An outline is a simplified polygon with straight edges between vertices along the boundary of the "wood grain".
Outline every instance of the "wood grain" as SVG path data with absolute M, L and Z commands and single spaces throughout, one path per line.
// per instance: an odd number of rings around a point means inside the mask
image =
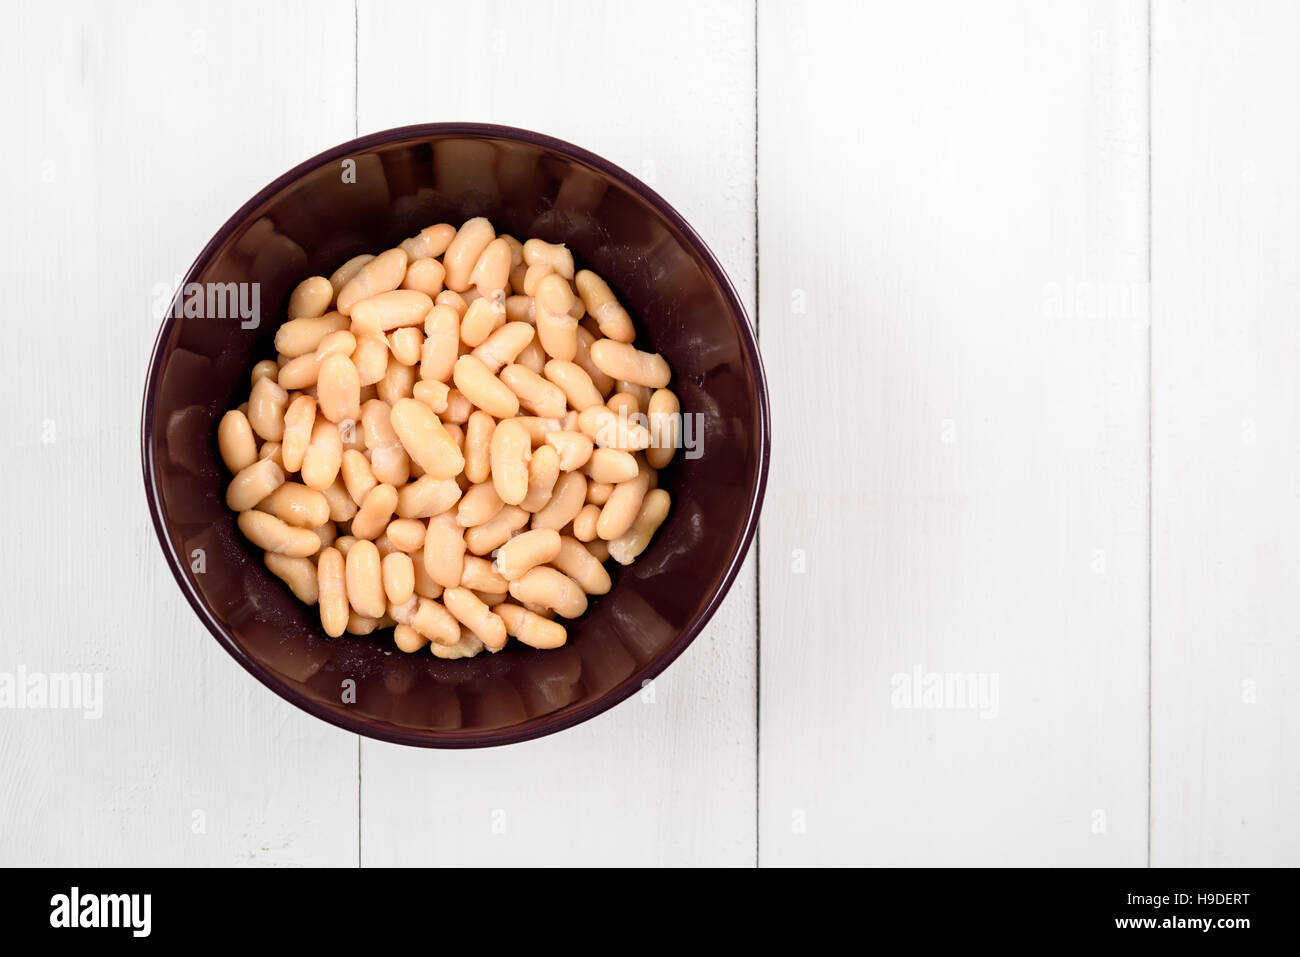
M 874 3 L 846 6 L 761 5 L 759 16 L 761 334 L 775 413 L 773 472 L 761 531 L 761 864 L 1143 864 L 1146 856 L 1147 696 L 1147 333 L 1145 312 L 1091 304 L 1077 290 L 1143 287 L 1146 267 L 1145 10 L 1129 3 Z M 955 680 L 968 674 L 985 679 L 986 703 L 966 708 Z M 952 682 L 947 695 L 925 696 L 929 673 Z
M 16 42 L 0 66 L 9 101 L 13 168 L 0 247 L 0 281 L 12 292 L 6 329 L 11 368 L 0 387 L 9 426 L 9 456 L 0 475 L 0 493 L 9 504 L 5 627 L 0 635 L 0 671 L 103 674 L 103 718 L 94 721 L 64 710 L 0 711 L 0 859 L 9 864 L 75 865 L 356 863 L 356 740 L 283 703 L 239 667 L 202 628 L 167 572 L 147 514 L 140 476 L 138 431 L 144 371 L 160 321 L 150 312 L 156 284 L 175 281 L 219 225 L 256 191 L 289 166 L 353 132 L 351 5 L 243 3 L 218 8 L 127 4 L 29 5 L 14 11 Z M 335 70 L 317 70 L 321 58 L 342 64 Z
M 1152 864 L 1159 866 L 1271 866 L 1300 864 L 1300 746 L 1300 706 L 1294 692 L 1300 676 L 1300 601 L 1294 582 L 1300 577 L 1300 419 L 1296 383 L 1300 360 L 1299 220 L 1300 184 L 1300 13 L 1292 3 L 1262 2 L 1232 5 L 1156 2 L 1153 11 L 1153 513 Z

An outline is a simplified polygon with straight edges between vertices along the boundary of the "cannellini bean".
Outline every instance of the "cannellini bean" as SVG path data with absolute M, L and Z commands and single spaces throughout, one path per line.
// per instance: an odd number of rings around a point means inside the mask
M 680 442 L 681 426 L 680 404 L 675 394 L 669 389 L 659 389 L 653 393 L 648 404 L 648 416 L 651 444 L 646 453 L 647 463 L 655 469 L 661 469 L 667 466 L 671 461 Z
M 441 415 L 446 411 L 450 389 L 446 383 L 432 379 L 421 379 L 412 385 L 412 397 L 424 403 L 436 414 Z
M 619 342 L 631 343 L 635 337 L 635 330 L 629 314 L 617 301 L 607 283 L 595 273 L 588 270 L 582 270 L 575 275 L 575 283 L 588 313 L 595 319 L 603 336 Z
M 567 282 L 557 274 L 550 274 L 538 284 L 535 300 L 535 309 L 537 340 L 547 355 L 554 358 L 573 361 L 577 353 L 577 321 L 568 313 L 572 304 L 573 294 Z
M 236 473 L 257 461 L 257 443 L 246 415 L 238 410 L 231 410 L 221 418 L 218 428 L 218 448 L 223 461 L 229 471 Z
M 538 339 L 534 338 L 520 352 L 516 358 L 517 363 L 526 367 L 539 374 L 543 371 L 547 356 Z
M 408 455 L 427 474 L 436 478 L 453 478 L 463 470 L 465 462 L 462 454 L 435 414 L 427 406 L 415 399 L 403 398 L 393 405 L 390 417 L 391 426 Z
M 573 521 L 585 503 L 587 495 L 587 479 L 579 471 L 564 472 L 557 481 L 550 500 L 546 506 L 532 516 L 532 525 L 533 529 L 544 528 L 558 530 Z
M 255 385 L 260 379 L 267 378 L 276 379 L 279 364 L 277 361 L 269 360 L 263 360 L 255 364 L 250 376 L 250 386 Z
M 552 244 L 536 238 L 528 240 L 523 247 L 523 261 L 531 266 L 540 263 L 545 263 L 566 280 L 574 280 L 574 262 L 572 254 L 564 244 Z
M 457 510 L 457 524 L 464 528 L 469 528 L 485 524 L 500 512 L 504 504 L 497 494 L 494 486 L 489 481 L 470 487 L 461 498 Z
M 552 565 L 573 580 L 589 595 L 603 595 L 610 591 L 612 584 L 610 576 L 600 560 L 596 558 L 585 544 L 573 537 L 563 535 L 557 555 L 551 561 Z
M 466 630 L 461 633 L 460 639 L 455 645 L 445 646 L 434 643 L 429 646 L 434 657 L 451 660 L 473 657 L 480 653 L 484 648 L 483 642 L 471 632 Z
M 284 482 L 262 501 L 260 507 L 290 525 L 310 529 L 322 526 L 329 520 L 329 503 L 323 493 L 296 482 Z
M 390 351 L 394 359 L 404 367 L 411 367 L 416 365 L 420 362 L 423 342 L 423 333 L 421 328 L 408 326 L 393 330 L 387 337 Z
M 413 592 L 407 599 L 399 603 L 389 602 L 388 615 L 397 623 L 409 626 L 418 608 L 420 597 L 417 593 Z M 413 569 L 416 563 L 412 563 Z
M 280 441 L 283 434 L 283 420 L 288 401 L 288 392 L 270 378 L 263 378 L 255 382 L 250 393 L 247 418 L 253 431 L 264 440 L 273 441 Z
M 343 554 L 336 548 L 330 547 L 322 550 L 317 561 L 317 579 L 321 622 L 326 633 L 331 637 L 340 637 L 346 629 L 349 609 L 345 579 L 345 562 Z
M 401 288 L 417 290 L 426 294 L 432 299 L 442 292 L 444 287 L 445 270 L 441 262 L 433 258 L 425 257 L 413 259 L 409 263 Z
M 337 529 L 332 520 L 312 529 L 320 541 L 320 545 L 321 549 L 331 546 L 337 538 Z
M 491 477 L 498 495 L 505 504 L 519 505 L 527 495 L 529 482 L 528 462 L 531 457 L 531 440 L 524 428 L 512 419 L 507 418 L 499 422 L 492 434 L 490 448 Z
M 563 625 L 518 605 L 508 602 L 504 602 L 494 607 L 493 611 L 503 620 L 508 634 L 515 637 L 524 643 L 538 649 L 553 649 L 563 646 L 567 640 L 567 632 Z
M 281 387 L 287 390 L 298 390 L 314 388 L 317 382 L 320 368 L 324 357 L 313 352 L 288 360 L 283 366 L 279 368 L 276 380 Z
M 350 330 L 343 329 L 328 334 L 321 340 L 313 354 L 314 358 L 321 362 L 330 354 L 337 353 L 351 357 L 356 350 L 357 340 Z
M 600 507 L 594 504 L 585 504 L 572 522 L 573 533 L 575 538 L 582 542 L 590 542 L 598 537 L 597 532 L 597 522 L 600 512 Z
M 314 353 L 324 338 L 333 333 L 348 329 L 350 319 L 337 312 L 330 312 L 320 317 L 302 317 L 290 320 L 280 326 L 275 335 L 274 344 L 278 353 L 291 358 L 295 358 Z
M 597 338 L 588 330 L 579 325 L 577 332 L 577 341 L 576 354 L 573 361 L 588 374 L 596 388 L 602 396 L 609 394 L 614 384 L 614 380 L 599 370 L 591 360 L 590 355 L 590 346 Z
M 432 580 L 425 569 L 422 555 L 416 556 L 412 556 L 415 575 L 415 593 L 422 598 L 439 599 L 444 588 Z
M 531 327 L 535 319 L 533 298 L 528 295 L 519 294 L 506 297 L 505 304 L 508 322 L 523 322 Z M 515 286 L 516 290 L 520 290 L 523 286 Z
M 468 305 L 467 299 L 456 292 L 446 288 L 442 293 L 435 297 L 435 305 L 445 305 L 451 307 L 456 313 L 459 321 L 465 315 Z
M 319 491 L 325 491 L 338 477 L 342 459 L 343 448 L 340 434 L 336 425 L 325 418 L 318 417 L 315 422 L 307 448 L 304 455 L 300 472 L 304 484 Z
M 642 471 L 631 480 L 615 485 L 602 509 L 597 525 L 598 536 L 607 541 L 620 537 L 630 529 L 638 514 L 649 487 L 650 475 L 649 471 Z
M 636 458 L 630 453 L 610 448 L 599 448 L 594 451 L 586 467 L 586 471 L 590 480 L 598 483 L 615 484 L 628 481 L 636 477 L 639 469 Z
M 504 306 L 494 298 L 477 298 L 469 305 L 460 325 L 460 336 L 463 343 L 472 348 L 479 346 L 498 328 L 506 323 Z
M 348 260 L 331 275 L 329 280 L 336 295 L 350 280 L 356 276 L 365 265 L 377 257 L 369 253 L 356 256 Z
M 455 309 L 448 305 L 440 304 L 432 308 L 425 319 L 425 339 L 422 349 L 420 377 L 445 382 L 451 378 L 460 347 L 460 319 Z
M 495 238 L 495 230 L 486 218 L 476 217 L 463 224 L 450 243 L 442 260 L 446 271 L 445 286 L 458 294 L 469 290 L 471 274 L 479 258 L 487 247 Z
M 606 339 L 594 341 L 589 349 L 592 362 L 603 372 L 616 380 L 623 380 L 653 389 L 666 387 L 671 377 L 671 370 L 661 355 L 639 351 L 629 343 Z
M 270 460 L 284 469 L 283 458 L 281 452 L 281 443 L 272 441 L 264 442 L 258 452 L 259 460 Z
M 290 402 L 285 412 L 281 454 L 285 469 L 290 472 L 300 471 L 315 421 L 317 404 L 313 397 L 306 395 L 299 395 Z
M 447 411 L 441 415 L 442 422 L 450 424 L 463 425 L 467 423 L 469 417 L 473 410 L 473 405 L 459 390 L 454 388 L 449 390 L 447 400 Z
M 462 624 L 473 632 L 483 643 L 485 647 L 496 650 L 504 647 L 507 637 L 505 626 L 499 616 L 492 612 L 484 602 L 469 589 L 457 587 L 444 590 L 443 601 L 447 610 Z
M 561 536 L 553 529 L 534 529 L 515 536 L 499 548 L 492 567 L 504 580 L 511 581 L 520 578 L 532 568 L 552 561 L 561 552 Z
M 524 275 L 523 288 L 525 294 L 529 296 L 535 296 L 538 287 L 542 279 L 549 275 L 555 274 L 555 269 L 550 263 L 538 263 L 528 265 Z
M 257 510 L 240 512 L 236 522 L 243 536 L 263 550 L 293 557 L 310 557 L 319 549 L 319 539 L 311 530 L 292 527 L 273 515 Z
M 648 430 L 637 422 L 621 416 L 604 406 L 593 406 L 579 413 L 578 424 L 581 431 L 602 447 L 620 449 L 626 451 L 638 451 L 648 448 L 650 444 L 650 436 Z
M 341 535 L 335 541 L 333 547 L 339 551 L 341 555 L 345 557 L 350 548 L 359 540 L 350 535 Z
M 389 354 L 387 340 L 381 336 L 364 335 L 357 338 L 357 346 L 351 358 L 356 368 L 359 382 L 362 387 L 377 383 L 382 380 L 387 370 Z
M 399 650 L 405 653 L 413 653 L 420 650 L 429 643 L 429 639 L 419 632 L 414 627 L 404 624 L 398 624 L 394 630 L 394 641 Z
M 379 627 L 380 619 L 375 617 L 363 616 L 352 610 L 349 615 L 346 627 L 347 633 L 360 636 L 372 634 Z
M 453 645 L 459 641 L 461 634 L 460 625 L 447 609 L 437 601 L 422 597 L 411 620 L 411 627 L 429 639 L 440 645 Z
M 544 376 L 561 390 L 568 404 L 580 412 L 590 407 L 599 405 L 603 403 L 601 395 L 588 373 L 576 362 L 558 359 L 550 359 L 544 367 Z
M 553 610 L 563 618 L 576 618 L 585 613 L 588 604 L 586 595 L 577 583 L 556 569 L 546 566 L 536 566 L 509 584 L 509 594 L 518 601 L 539 605 Z
M 358 510 L 358 506 L 348 493 L 340 477 L 336 477 L 334 481 L 324 488 L 320 490 L 329 503 L 330 515 L 330 522 L 348 522 L 354 517 Z
M 340 474 L 350 496 L 359 506 L 370 491 L 380 483 L 373 473 L 369 461 L 362 452 L 350 449 L 343 452 L 340 470 Z
M 530 513 L 534 513 L 542 509 L 551 499 L 554 487 L 560 475 L 559 458 L 555 448 L 545 444 L 533 451 L 528 466 L 528 492 L 519 506 Z
M 559 466 L 562 472 L 568 472 L 583 467 L 591 458 L 594 448 L 593 440 L 581 432 L 560 430 L 546 433 L 545 442 L 557 450 L 559 458 Z
M 529 323 L 511 321 L 497 328 L 481 344 L 474 348 L 472 354 L 482 362 L 494 374 L 498 373 L 507 363 L 511 363 L 533 339 L 535 334 L 533 327 Z
M 455 364 L 453 378 L 457 389 L 474 405 L 496 418 L 510 418 L 519 412 L 519 401 L 516 395 L 502 380 L 497 378 L 480 360 L 471 354 L 459 356 Z
M 387 604 L 383 586 L 381 560 L 378 550 L 374 542 L 362 539 L 354 543 L 348 552 L 345 561 L 345 581 L 347 597 L 351 606 L 360 616 L 378 618 L 386 613 Z
M 463 450 L 465 461 L 464 475 L 469 482 L 476 484 L 487 482 L 490 477 L 490 444 L 496 425 L 495 420 L 486 412 L 475 410 L 467 420 Z
M 298 600 L 306 604 L 315 604 L 319 598 L 316 565 L 308 557 L 292 557 L 271 552 L 265 552 L 263 558 L 265 566 L 288 586 Z
M 382 534 L 393 517 L 398 501 L 398 491 L 391 485 L 385 483 L 376 486 L 367 493 L 351 523 L 351 534 L 360 539 L 372 540 Z
M 465 532 L 456 522 L 453 514 L 450 510 L 429 519 L 423 549 L 423 565 L 430 578 L 445 589 L 459 585 L 462 577 L 466 545 Z
M 632 526 L 624 533 L 608 542 L 609 555 L 622 565 L 629 565 L 642 554 L 668 514 L 671 502 L 669 493 L 662 489 L 653 489 L 645 495 Z
M 424 228 L 415 236 L 405 240 L 399 245 L 411 259 L 422 259 L 440 256 L 445 252 L 457 233 L 455 227 L 445 222 Z
M 359 302 L 386 292 L 398 289 L 405 276 L 408 259 L 406 251 L 400 248 L 388 250 L 362 265 L 358 272 L 338 291 L 336 307 L 341 314 L 350 317 L 354 306 Z
M 357 368 L 349 357 L 336 353 L 326 356 L 321 365 L 317 388 L 317 401 L 321 414 L 330 421 L 336 424 L 346 420 L 357 420 L 360 416 L 360 383 Z
M 226 504 L 232 511 L 241 512 L 252 508 L 270 495 L 285 482 L 285 471 L 272 458 L 258 460 L 237 473 L 228 486 L 226 496 Z
M 461 586 L 472 590 L 480 594 L 506 594 L 508 587 L 508 581 L 497 573 L 492 562 L 474 555 L 466 555 L 462 577 Z
M 526 430 L 530 439 L 530 444 L 535 448 L 545 443 L 546 438 L 549 433 L 560 429 L 562 425 L 560 419 L 551 419 L 534 416 L 517 416 L 514 421 Z
M 492 519 L 480 525 L 467 529 L 464 533 L 464 540 L 470 553 L 479 556 L 485 555 L 509 541 L 514 532 L 528 524 L 529 513 L 516 506 L 504 505 Z
M 383 377 L 377 385 L 377 394 L 379 398 L 391 405 L 400 399 L 412 397 L 414 386 L 416 382 L 416 371 L 413 367 L 402 364 L 396 361 L 389 361 Z
M 499 237 L 490 241 L 480 254 L 469 277 L 469 281 L 483 297 L 490 297 L 493 293 L 504 289 L 509 279 L 512 257 L 511 245 L 503 238 Z
M 326 312 L 334 296 L 334 289 L 326 277 L 314 276 L 302 281 L 291 294 L 286 312 L 290 319 L 302 317 L 320 317 Z
M 637 397 L 630 392 L 619 392 L 614 395 L 605 403 L 607 408 L 621 416 L 629 418 L 636 415 L 640 412 L 640 404 Z
M 422 326 L 427 315 L 433 307 L 433 301 L 426 293 L 416 290 L 396 288 L 357 302 L 351 311 L 351 331 L 358 336 L 380 336 L 397 328 Z
M 507 386 L 517 397 L 517 404 L 542 417 L 556 418 L 564 415 L 567 408 L 565 393 L 556 385 L 524 366 L 512 363 L 501 370 L 499 380 Z
M 439 479 L 426 475 L 400 489 L 396 512 L 401 518 L 412 519 L 429 518 L 442 513 L 456 505 L 461 496 L 461 490 L 455 479 Z
M 398 551 L 406 553 L 415 553 L 422 550 L 426 533 L 426 527 L 424 523 L 416 519 L 400 518 L 390 522 L 385 533 L 387 538 Z
M 586 502 L 600 506 L 603 506 L 607 501 L 614 488 L 612 484 L 589 482 L 587 486 Z

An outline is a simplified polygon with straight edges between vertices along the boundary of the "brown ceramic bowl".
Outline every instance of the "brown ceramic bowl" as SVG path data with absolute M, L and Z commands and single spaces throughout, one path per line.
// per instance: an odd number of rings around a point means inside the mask
M 184 317 L 183 286 L 157 338 L 145 386 L 142 427 L 143 478 L 154 526 L 173 575 L 201 620 L 234 659 L 275 692 L 305 710 L 345 729 L 387 741 L 429 747 L 478 747 L 522 741 L 572 726 L 621 702 L 669 665 L 702 630 L 737 574 L 756 528 L 767 475 L 770 427 L 764 378 L 755 339 L 740 301 L 715 257 L 678 213 L 635 177 L 583 149 L 529 131 L 477 124 L 439 124 L 395 129 L 354 140 L 308 160 L 261 190 L 216 233 L 186 275 L 184 284 L 259 283 L 260 324 L 239 319 Z M 672 513 L 636 564 L 614 570 L 614 589 L 569 626 L 570 639 L 564 648 L 539 652 L 513 641 L 499 654 L 454 661 L 395 651 L 390 633 L 329 639 L 320 627 L 317 608 L 304 606 L 264 568 L 260 553 L 239 535 L 223 498 L 228 477 L 216 451 L 215 432 L 220 415 L 247 399 L 251 365 L 274 354 L 272 338 L 292 288 L 307 275 L 328 274 L 355 254 L 386 249 L 432 223 L 461 221 L 487 215 L 501 232 L 568 244 L 578 261 L 602 274 L 638 322 L 639 345 L 666 355 L 684 414 L 696 415 L 702 455 L 678 454 L 660 481 L 673 495 Z M 208 315 L 223 311 L 215 299 Z

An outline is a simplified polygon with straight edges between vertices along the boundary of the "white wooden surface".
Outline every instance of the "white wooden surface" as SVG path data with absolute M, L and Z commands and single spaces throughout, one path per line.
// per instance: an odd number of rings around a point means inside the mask
M 1287 3 L 1134 2 L 694 3 L 334 2 L 25 5 L 12 15 L 13 51 L 1 64 L 11 173 L 1 257 L 12 373 L 0 385 L 12 432 L 0 493 L 10 505 L 0 671 L 103 672 L 104 717 L 0 709 L 0 863 L 87 864 L 1177 864 L 1300 863 L 1296 572 L 1300 570 L 1296 425 L 1300 240 L 1300 18 Z M 653 183 L 708 239 L 757 317 L 772 393 L 775 453 L 759 548 L 705 635 L 656 682 L 655 692 L 551 739 L 481 752 L 421 752 L 361 741 L 288 707 L 239 669 L 199 626 L 166 571 L 143 505 L 136 433 L 154 286 L 181 274 L 215 228 L 252 193 L 293 163 L 357 133 L 442 118 L 528 126 L 585 145 Z M 904 700 L 913 673 L 983 678 L 983 703 L 949 698 Z
M 1300 682 L 1300 409 L 1296 382 L 1300 355 L 1300 10 L 1284 2 L 1233 4 L 1156 2 L 1153 12 L 1153 340 L 1159 361 L 1154 366 L 1153 530 L 1152 859 L 1156 865 L 1269 865 L 1300 862 L 1300 701 L 1295 693 Z

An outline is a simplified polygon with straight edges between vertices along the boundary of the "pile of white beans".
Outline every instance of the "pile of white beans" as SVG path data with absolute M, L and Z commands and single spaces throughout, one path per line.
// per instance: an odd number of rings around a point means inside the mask
M 657 472 L 672 460 L 680 434 L 680 408 L 664 358 L 635 349 L 632 319 L 599 275 L 576 268 L 565 246 L 497 234 L 488 219 L 474 217 L 459 228 L 434 224 L 382 254 L 353 257 L 330 277 L 311 276 L 296 287 L 274 341 L 278 356 L 255 365 L 248 402 L 222 416 L 218 431 L 219 452 L 233 476 L 226 495 L 242 535 L 264 551 L 264 564 L 306 604 L 318 604 L 323 629 L 332 637 L 392 628 L 398 649 L 457 659 L 504 648 L 510 635 L 535 648 L 559 648 L 568 637 L 558 618 L 575 619 L 612 586 L 606 560 L 630 565 L 645 549 L 670 510 L 670 496 L 657 486 Z

